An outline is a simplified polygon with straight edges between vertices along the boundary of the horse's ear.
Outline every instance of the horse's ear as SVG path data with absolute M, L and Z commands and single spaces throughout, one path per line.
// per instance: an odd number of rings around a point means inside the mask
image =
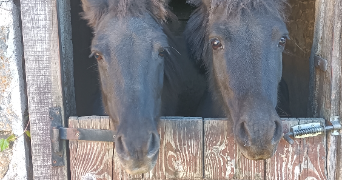
M 108 4 L 108 0 L 81 0 L 82 2 L 82 7 L 84 12 L 82 13 L 81 14 L 84 19 L 88 20 L 89 27 L 90 26 L 94 28 L 98 23 L 102 16 L 108 12 L 109 5 Z

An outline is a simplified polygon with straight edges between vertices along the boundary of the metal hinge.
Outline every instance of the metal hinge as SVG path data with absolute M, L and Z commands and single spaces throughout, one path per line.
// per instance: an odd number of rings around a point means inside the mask
M 114 142 L 115 136 L 115 132 L 111 130 L 88 129 L 74 128 L 70 128 L 62 127 L 60 109 L 56 108 L 52 108 L 51 110 L 50 108 L 51 129 L 51 133 L 52 159 L 52 166 L 64 166 L 65 162 L 64 164 L 65 155 L 63 152 L 63 146 L 65 146 L 65 140 L 78 140 L 97 141 Z
M 304 124 L 298 125 L 291 127 L 290 131 L 284 135 L 284 138 L 288 143 L 293 144 L 294 142 L 295 141 L 289 137 L 291 136 L 294 138 L 300 138 L 313 137 L 326 132 L 327 131 L 334 131 L 330 134 L 333 135 L 339 135 L 338 129 L 339 130 L 341 129 L 341 125 L 338 116 L 335 116 L 331 118 L 330 121 L 332 125 L 330 126 L 325 126 L 324 124 L 318 123 L 314 123 Z

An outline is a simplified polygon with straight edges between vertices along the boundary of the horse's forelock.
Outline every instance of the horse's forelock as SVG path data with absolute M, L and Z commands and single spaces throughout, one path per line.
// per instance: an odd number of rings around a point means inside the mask
M 168 8 L 167 4 L 169 0 L 82 0 L 82 5 L 84 12 L 81 14 L 84 19 L 88 20 L 88 24 L 93 28 L 97 26 L 97 25 L 105 15 L 110 14 L 116 17 L 120 18 L 130 16 L 140 16 L 146 13 L 149 13 L 161 22 L 166 21 L 166 20 L 170 14 Z

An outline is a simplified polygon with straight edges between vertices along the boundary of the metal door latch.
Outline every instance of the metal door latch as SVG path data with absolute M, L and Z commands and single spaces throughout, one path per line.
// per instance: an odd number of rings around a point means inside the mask
M 339 122 L 339 117 L 337 116 L 335 116 L 331 118 L 331 126 L 325 126 L 324 124 L 318 123 L 314 123 L 304 124 L 298 125 L 291 127 L 290 131 L 284 135 L 284 139 L 290 144 L 294 144 L 294 140 L 289 137 L 291 136 L 294 138 L 303 138 L 316 136 L 320 134 L 324 133 L 327 131 L 333 130 L 332 135 L 339 135 L 339 133 L 340 132 L 336 131 L 341 129 L 341 125 Z

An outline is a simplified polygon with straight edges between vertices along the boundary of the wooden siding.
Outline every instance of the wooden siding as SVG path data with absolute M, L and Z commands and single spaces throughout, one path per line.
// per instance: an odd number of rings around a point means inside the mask
M 224 119 L 212 119 L 172 117 L 166 117 L 161 120 L 159 130 L 161 141 L 161 146 L 156 166 L 151 172 L 145 174 L 133 176 L 128 175 L 121 167 L 115 154 L 113 143 L 82 141 L 70 141 L 71 173 L 73 180 L 89 177 L 95 177 L 98 179 L 156 179 L 226 179 L 250 179 L 259 180 L 263 179 L 278 180 L 315 179 L 326 179 L 325 162 L 326 164 L 325 135 L 320 135 L 312 138 L 296 139 L 292 146 L 282 139 L 274 156 L 268 160 L 254 161 L 246 159 L 239 152 L 234 140 L 231 121 Z M 80 118 L 72 117 L 69 121 L 69 126 L 81 128 L 86 128 L 109 129 L 108 121 L 107 117 L 90 116 Z M 324 123 L 324 119 L 296 119 L 283 119 L 283 131 L 287 133 L 291 126 L 305 123 L 316 122 L 320 122 Z M 111 166 L 113 175 L 111 177 Z M 106 119 L 105 123 L 102 119 Z
M 342 32 L 342 28 L 341 24 L 342 20 L 342 1 L 338 0 L 316 0 L 315 21 L 315 30 L 310 60 L 311 75 L 310 86 L 310 91 L 311 106 L 309 107 L 310 117 L 319 117 L 328 120 L 334 116 L 342 116 L 341 96 L 342 98 L 341 84 L 342 80 L 341 75 L 341 67 L 342 61 L 341 54 L 342 42 L 341 38 Z M 342 143 L 341 136 L 333 136 L 328 132 L 327 139 L 327 162 L 326 166 L 328 179 L 331 180 L 342 179 Z M 326 71 L 324 71 L 318 66 L 315 67 L 315 56 L 319 56 L 326 60 Z
M 49 109 L 58 107 L 61 111 L 62 125 L 66 122 L 68 117 L 76 114 L 75 109 L 74 89 L 73 80 L 72 52 L 70 24 L 69 0 L 20 0 L 21 6 L 22 33 L 24 49 L 25 68 L 27 88 L 28 104 L 28 110 L 30 122 L 32 155 L 33 173 L 33 179 L 38 180 L 43 180 L 58 179 L 62 180 L 67 179 L 68 165 L 66 155 L 64 159 L 66 166 L 52 167 L 51 156 L 50 121 L 49 114 Z M 66 154 L 65 144 L 63 144 L 63 153 Z

